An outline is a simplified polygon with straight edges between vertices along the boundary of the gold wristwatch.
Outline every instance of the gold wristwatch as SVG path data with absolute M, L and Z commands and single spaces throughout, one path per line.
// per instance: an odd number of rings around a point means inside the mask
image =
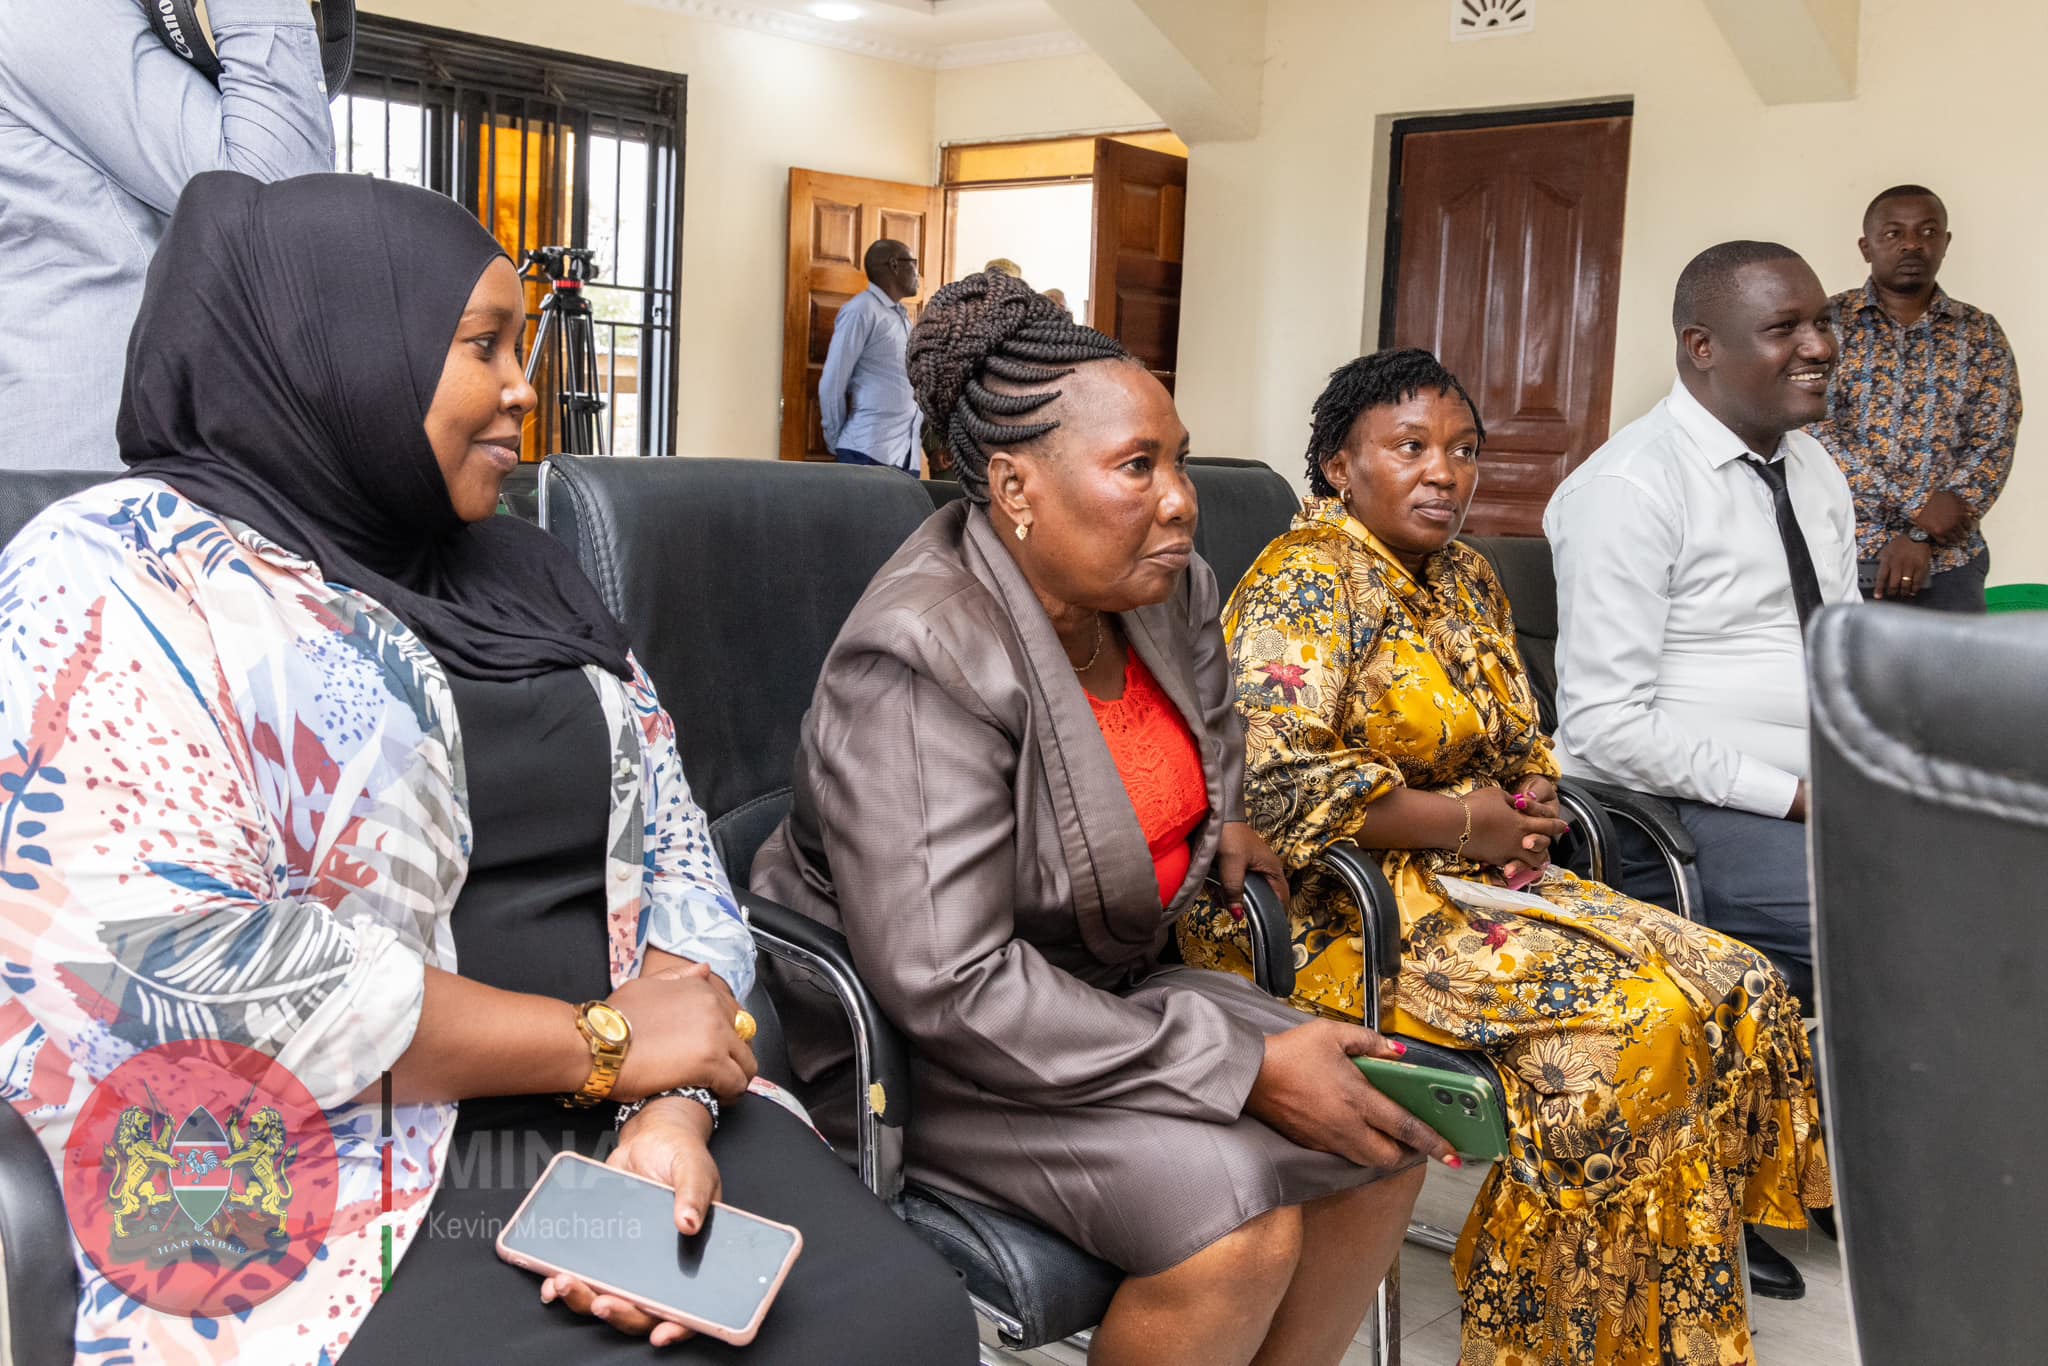
M 561 1098 L 564 1105 L 581 1108 L 594 1106 L 608 1098 L 618 1079 L 630 1045 L 631 1029 L 626 1017 L 608 1002 L 593 1000 L 578 1007 L 577 1026 L 590 1048 L 592 1063 L 590 1074 L 579 1091 Z

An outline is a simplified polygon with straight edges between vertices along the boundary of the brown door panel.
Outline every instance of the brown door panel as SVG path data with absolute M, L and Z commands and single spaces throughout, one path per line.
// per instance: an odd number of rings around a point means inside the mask
M 1094 177 L 1093 292 L 1090 325 L 1116 338 L 1172 389 L 1176 367 L 1184 248 L 1187 163 L 1184 158 L 1105 139 L 1097 139 Z
M 817 388 L 839 309 L 868 286 L 861 264 L 867 248 L 880 237 L 896 238 L 916 252 L 927 292 L 938 279 L 937 239 L 938 199 L 933 187 L 856 178 L 794 168 L 790 172 L 780 455 L 784 459 L 832 460 L 822 436 Z M 914 321 L 920 308 L 919 298 L 904 301 Z
M 1473 534 L 1540 534 L 1540 514 L 1556 484 L 1605 439 L 1608 427 L 1630 118 L 1621 116 L 1404 134 L 1401 150 L 1401 222 L 1393 344 L 1430 348 L 1465 383 L 1488 429 L 1480 487 L 1465 528 Z

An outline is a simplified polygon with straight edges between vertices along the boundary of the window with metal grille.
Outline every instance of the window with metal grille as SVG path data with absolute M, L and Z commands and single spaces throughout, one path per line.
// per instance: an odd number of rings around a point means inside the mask
M 680 268 L 685 77 L 362 13 L 347 94 L 333 103 L 338 169 L 400 180 L 448 194 L 473 211 L 517 262 L 528 249 L 551 245 L 586 247 L 596 252 L 599 279 L 588 287 L 605 405 L 601 426 L 612 454 L 672 454 L 678 358 L 676 291 Z M 555 377 L 546 364 L 536 380 L 542 400 L 527 424 L 525 458 L 537 459 L 561 448 Z M 544 279 L 528 281 L 529 345 L 547 287 Z

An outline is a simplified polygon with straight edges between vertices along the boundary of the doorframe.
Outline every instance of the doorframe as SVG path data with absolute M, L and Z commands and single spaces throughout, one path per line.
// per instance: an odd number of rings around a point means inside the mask
M 1044 175 L 959 178 L 953 173 L 950 152 L 955 149 L 1004 150 L 1054 143 L 1091 142 L 1104 137 L 1120 140 L 1174 136 L 1168 127 L 1157 123 L 1137 126 L 1122 126 L 1086 131 L 955 139 L 936 145 L 934 185 L 939 194 L 942 232 L 941 278 L 951 277 L 955 264 L 954 205 L 958 191 L 1084 183 L 1092 180 L 1092 171 Z
M 1401 184 L 1405 138 L 1411 135 L 1634 117 L 1633 96 L 1578 104 L 1496 109 L 1454 114 L 1397 117 L 1390 122 L 1388 172 L 1384 182 L 1387 204 L 1382 239 L 1379 322 L 1376 347 L 1384 350 L 1393 343 L 1400 272 L 1400 242 L 1403 223 Z

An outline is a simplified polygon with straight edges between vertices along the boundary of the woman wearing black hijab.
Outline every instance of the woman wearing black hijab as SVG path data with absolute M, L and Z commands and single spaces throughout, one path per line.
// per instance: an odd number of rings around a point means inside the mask
M 681 772 L 673 728 L 595 591 L 551 536 L 492 511 L 535 399 L 520 370 L 525 301 L 513 265 L 471 215 L 437 194 L 364 178 L 317 176 L 271 185 L 219 172 L 192 181 L 157 256 L 132 338 L 118 437 L 132 476 L 64 500 L 30 525 L 0 559 L 0 739 L 9 828 L 0 851 L 0 1060 L 59 1166 L 107 1111 L 94 1090 L 132 1058 L 193 1040 L 221 1041 L 289 1074 L 310 1098 L 304 1125 L 279 1101 L 294 1159 L 270 1218 L 192 1276 L 161 1264 L 181 1234 L 236 1233 L 234 1202 L 199 1231 L 161 1201 L 128 1216 L 158 1251 L 146 1267 L 79 1224 L 79 1352 L 126 1351 L 137 1361 L 562 1361 L 639 1360 L 652 1342 L 689 1361 L 973 1361 L 974 1325 L 960 1284 L 758 1080 L 737 1004 L 753 983 L 752 946 Z M 542 1282 L 497 1260 L 491 1243 L 548 1156 L 569 1147 L 674 1186 L 677 1228 L 694 1233 L 713 1198 L 800 1226 L 807 1246 L 754 1344 L 741 1350 L 696 1337 L 560 1276 Z

